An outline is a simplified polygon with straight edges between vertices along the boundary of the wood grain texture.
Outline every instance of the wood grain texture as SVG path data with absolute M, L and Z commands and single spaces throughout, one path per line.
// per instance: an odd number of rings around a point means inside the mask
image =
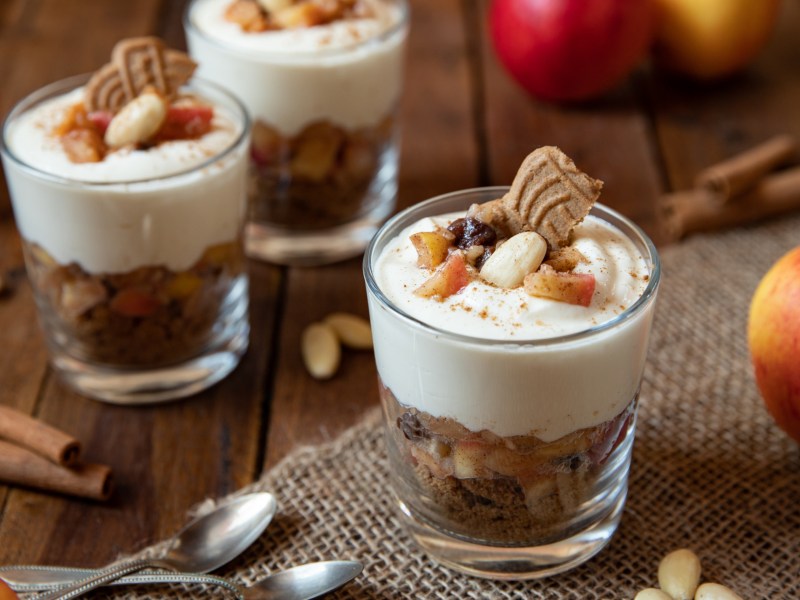
M 776 30 L 765 49 L 748 69 L 733 77 L 714 84 L 700 85 L 661 73 L 653 73 L 648 82 L 648 94 L 653 107 L 654 123 L 658 136 L 660 150 L 666 169 L 670 191 L 689 188 L 700 169 L 750 148 L 777 134 L 788 133 L 800 140 L 800 82 L 797 66 L 800 62 L 800 2 L 788 1 L 783 3 Z
M 185 521 L 187 509 L 204 498 L 222 496 L 248 483 L 296 447 L 332 439 L 378 402 L 374 359 L 370 352 L 345 351 L 338 375 L 326 383 L 313 380 L 300 362 L 299 337 L 305 325 L 339 309 L 367 316 L 366 297 L 359 259 L 319 269 L 287 269 L 251 262 L 251 348 L 234 375 L 196 398 L 154 407 L 116 407 L 83 398 L 67 389 L 48 367 L 46 349 L 38 328 L 32 294 L 24 274 L 22 253 L 3 184 L 0 188 L 0 273 L 12 282 L 13 293 L 0 299 L 0 403 L 30 413 L 80 438 L 86 460 L 111 464 L 119 488 L 109 503 L 96 503 L 0 486 L 0 563 L 61 563 L 92 567 L 174 533 Z M 661 241 L 656 199 L 661 192 L 687 186 L 700 168 L 781 131 L 800 136 L 800 45 L 800 4 L 786 1 L 775 38 L 753 67 L 740 77 L 712 86 L 691 85 L 645 67 L 603 99 L 578 105 L 553 105 L 529 98 L 506 74 L 493 55 L 485 29 L 488 0 L 411 0 L 412 15 L 401 116 L 403 140 L 398 207 L 402 208 L 438 194 L 479 185 L 509 184 L 522 158 L 538 145 L 558 144 L 585 172 L 606 182 L 601 201 L 620 210 Z M 185 47 L 180 20 L 187 0 L 146 0 L 124 3 L 101 0 L 8 0 L 0 3 L 0 114 L 5 115 L 15 102 L 43 84 L 104 64 L 114 43 L 122 37 L 152 33 L 163 35 L 172 46 Z
M 456 0 L 417 0 L 412 3 L 412 21 L 406 73 L 406 85 L 401 111 L 403 138 L 400 181 L 399 206 L 404 207 L 441 193 L 477 185 L 477 151 L 472 125 L 470 74 L 466 49 L 467 42 L 461 3 Z M 377 381 L 372 353 L 345 351 L 340 371 L 332 380 L 321 382 L 313 380 L 302 365 L 298 343 L 304 326 L 340 309 L 367 317 L 366 298 L 360 260 L 352 260 L 341 264 L 317 269 L 292 269 L 288 276 L 285 305 L 275 367 L 276 377 L 272 395 L 265 468 L 273 465 L 293 447 L 321 442 L 331 438 L 357 421 L 368 407 L 377 404 Z

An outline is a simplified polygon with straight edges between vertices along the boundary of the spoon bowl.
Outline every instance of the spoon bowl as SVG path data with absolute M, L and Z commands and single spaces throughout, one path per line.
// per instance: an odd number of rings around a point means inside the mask
M 203 573 L 215 570 L 239 555 L 261 535 L 273 518 L 277 510 L 277 504 L 273 495 L 268 493 L 254 493 L 237 497 L 205 514 L 197 517 L 178 533 L 172 546 L 164 558 L 178 565 L 174 570 Z
M 244 590 L 244 600 L 308 600 L 336 590 L 360 574 L 363 568 L 362 564 L 356 561 L 342 560 L 334 560 L 307 564 L 291 568 L 269 576 L 251 587 Z
M 225 564 L 237 556 L 260 536 L 275 514 L 278 506 L 273 495 L 266 493 L 254 493 L 235 498 L 194 519 L 175 536 L 173 544 L 164 557 L 149 559 L 132 559 L 99 571 L 93 576 L 76 581 L 69 586 L 38 596 L 36 600 L 64 600 L 79 596 L 91 590 L 109 583 L 125 575 L 150 567 L 162 568 L 167 570 L 200 573 L 211 571 Z

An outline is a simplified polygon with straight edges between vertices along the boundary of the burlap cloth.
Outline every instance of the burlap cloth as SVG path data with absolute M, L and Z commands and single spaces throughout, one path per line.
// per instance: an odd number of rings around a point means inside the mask
M 418 550 L 400 526 L 387 488 L 389 480 L 377 409 L 332 444 L 298 450 L 247 489 L 271 490 L 278 498 L 279 514 L 262 538 L 240 559 L 219 573 L 245 585 L 265 576 L 268 572 L 315 560 L 349 558 L 364 562 L 364 574 L 333 596 L 337 598 L 475 598 L 632 599 L 638 590 L 656 584 L 657 565 L 664 553 L 682 546 L 694 549 L 703 561 L 703 579 L 725 583 L 747 600 L 800 598 L 800 448 L 775 426 L 762 405 L 753 379 L 745 340 L 748 303 L 761 276 L 777 258 L 800 242 L 800 217 L 753 228 L 694 238 L 662 252 L 664 274 L 643 385 L 628 500 L 620 528 L 608 547 L 592 560 L 569 573 L 543 580 L 524 582 L 494 582 L 457 574 L 432 562 Z M 219 590 L 178 586 L 129 590 L 127 597 L 209 598 L 221 596 Z

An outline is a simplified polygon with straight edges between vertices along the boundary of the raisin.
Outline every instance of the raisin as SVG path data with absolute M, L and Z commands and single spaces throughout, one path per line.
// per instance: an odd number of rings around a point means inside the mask
M 407 439 L 411 441 L 430 439 L 430 434 L 423 426 L 417 416 L 411 413 L 405 413 L 397 419 L 397 424 Z
M 477 219 L 470 217 L 456 219 L 446 228 L 455 235 L 455 245 L 463 250 L 475 245 L 491 246 L 495 244 L 497 237 L 495 230 L 490 226 Z

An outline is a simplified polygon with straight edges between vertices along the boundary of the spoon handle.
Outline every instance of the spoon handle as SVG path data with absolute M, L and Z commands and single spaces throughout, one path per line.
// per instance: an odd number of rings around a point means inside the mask
M 121 577 L 148 567 L 166 568 L 172 570 L 169 566 L 156 559 L 133 559 L 101 570 L 91 576 L 75 582 L 65 587 L 60 588 L 36 596 L 36 600 L 66 600 L 77 597 L 91 590 L 102 586 Z
M 32 565 L 16 565 L 0 567 L 0 576 L 15 592 L 40 592 L 63 587 L 75 581 L 84 579 L 96 573 L 94 569 Z M 232 582 L 221 577 L 206 574 L 157 571 L 149 570 L 125 576 L 108 584 L 111 585 L 176 584 L 193 584 L 223 587 L 228 590 L 239 600 L 243 600 L 243 595 L 240 589 Z

